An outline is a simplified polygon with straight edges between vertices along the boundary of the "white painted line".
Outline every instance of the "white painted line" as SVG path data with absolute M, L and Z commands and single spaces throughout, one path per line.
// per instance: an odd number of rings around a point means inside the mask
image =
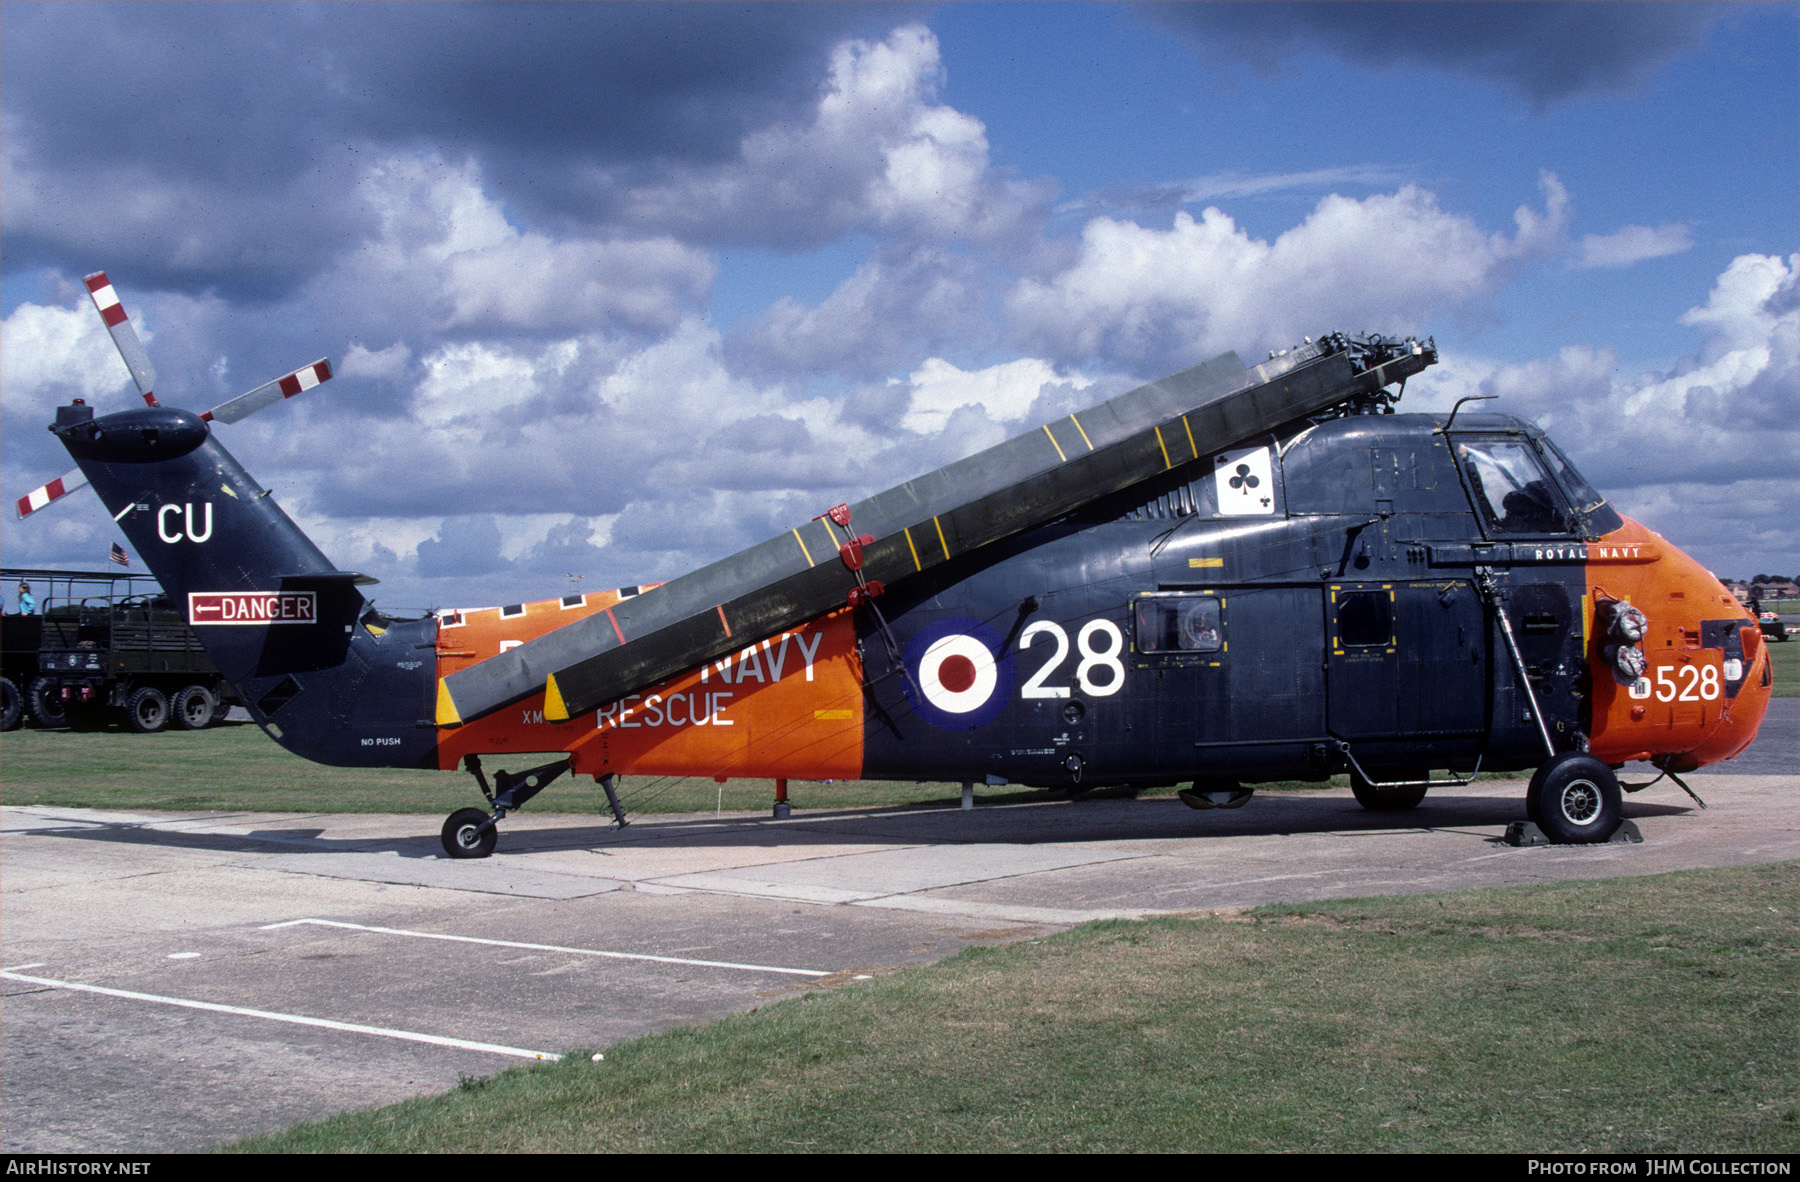
M 127 999 L 262 1019 L 353 1033 L 373 1035 L 434 1045 L 550 1061 L 559 1060 L 561 1056 L 556 1054 L 399 1030 L 200 1001 L 27 976 L 11 970 L 0 970 L 0 977 L 26 983 Z
M 48 962 L 32 962 L 34 963 L 25 964 L 2 970 L 0 972 L 11 973 L 44 966 Z
M 774 966 L 712 961 L 645 954 L 638 954 L 424 932 L 311 918 L 307 918 L 266 925 L 259 930 L 272 930 L 299 925 L 316 925 L 350 930 L 465 943 L 597 957 L 814 977 L 831 976 L 829 971 L 811 970 Z

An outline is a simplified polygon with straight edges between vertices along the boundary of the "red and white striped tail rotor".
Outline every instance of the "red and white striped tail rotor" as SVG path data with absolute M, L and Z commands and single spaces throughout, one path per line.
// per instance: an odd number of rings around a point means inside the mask
M 104 272 L 97 272 L 86 277 L 85 284 L 96 307 L 146 404 L 152 406 L 158 405 L 153 390 L 156 374 L 122 304 Z
M 200 415 L 201 420 L 232 423 L 268 406 L 300 393 L 334 377 L 328 357 L 322 359 L 230 400 Z
M 153 388 L 157 376 L 123 306 L 104 271 L 86 276 L 86 287 L 147 406 L 159 406 Z M 230 400 L 198 416 L 205 422 L 234 423 L 264 408 L 295 396 L 334 377 L 329 359 L 323 358 Z M 89 483 L 78 468 L 34 490 L 16 501 L 18 516 L 21 520 L 48 507 Z
M 22 519 L 43 509 L 87 484 L 87 479 L 79 469 L 75 469 L 19 498 L 16 504 L 18 517 Z

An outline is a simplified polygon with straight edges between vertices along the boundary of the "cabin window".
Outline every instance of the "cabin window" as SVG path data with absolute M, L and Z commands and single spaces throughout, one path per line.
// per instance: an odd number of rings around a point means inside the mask
M 1338 639 L 1342 647 L 1391 646 L 1394 640 L 1391 593 L 1385 591 L 1357 591 L 1339 594 L 1336 598 Z
M 1140 597 L 1136 606 L 1136 644 L 1138 653 L 1216 653 L 1224 648 L 1220 600 L 1212 596 L 1161 595 Z
M 1535 450 L 1523 439 L 1498 440 L 1463 440 L 1457 444 L 1457 453 L 1474 501 L 1492 535 L 1569 534 L 1573 528 L 1561 499 Z

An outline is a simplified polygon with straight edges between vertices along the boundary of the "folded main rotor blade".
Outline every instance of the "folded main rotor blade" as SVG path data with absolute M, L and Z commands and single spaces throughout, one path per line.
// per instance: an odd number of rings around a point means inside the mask
M 329 380 L 334 376 L 328 358 L 321 359 L 228 401 L 198 416 L 204 421 L 231 423 L 238 421 L 253 413 Z
M 824 517 L 447 676 L 439 683 L 438 724 L 456 725 L 543 691 L 546 718 L 558 720 L 592 709 L 780 630 L 807 622 L 844 605 L 863 579 L 890 584 L 1055 518 L 1101 497 L 1357 396 L 1369 396 L 1436 361 L 1435 350 L 1415 342 L 1357 342 L 1333 336 L 1248 369 L 1231 353 L 1028 433 L 851 506 L 836 532 Z M 860 572 L 849 560 L 850 522 L 875 539 L 861 546 Z
M 146 404 L 152 406 L 158 405 L 153 391 L 156 374 L 122 304 L 104 272 L 97 272 L 86 277 L 85 284 L 96 307 Z

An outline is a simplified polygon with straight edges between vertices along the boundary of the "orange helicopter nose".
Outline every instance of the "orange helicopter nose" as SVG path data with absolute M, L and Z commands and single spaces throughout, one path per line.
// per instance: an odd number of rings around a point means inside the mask
M 1758 624 L 1753 619 L 1739 629 L 1744 655 L 1744 679 L 1736 697 L 1729 700 L 1721 711 L 1717 725 L 1689 757 L 1693 767 L 1701 767 L 1731 758 L 1744 750 L 1753 741 L 1766 714 L 1772 691 L 1772 655 L 1762 637 Z

